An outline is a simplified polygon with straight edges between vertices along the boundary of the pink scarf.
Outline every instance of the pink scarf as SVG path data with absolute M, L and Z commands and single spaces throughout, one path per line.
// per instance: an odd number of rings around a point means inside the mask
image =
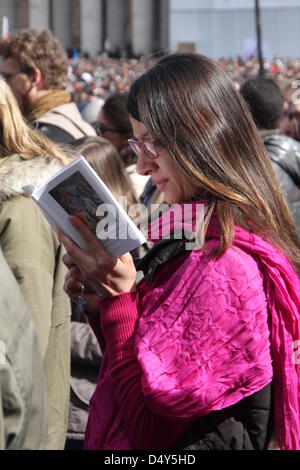
M 297 356 L 297 343 L 300 339 L 300 324 L 299 320 L 300 308 L 300 280 L 287 258 L 276 248 L 255 234 L 251 234 L 240 227 L 236 227 L 234 241 L 234 245 L 246 251 L 258 261 L 264 280 L 268 309 L 270 315 L 271 347 L 273 363 L 275 390 L 275 422 L 278 441 L 281 449 L 290 450 L 300 450 L 300 371 Z M 216 234 L 217 221 L 214 217 L 210 223 L 208 236 L 214 229 Z
M 275 387 L 275 421 L 278 441 L 281 448 L 287 450 L 293 450 L 300 449 L 300 372 L 298 364 L 300 360 L 300 324 L 299 320 L 300 306 L 300 282 L 297 274 L 284 254 L 257 235 L 248 232 L 240 227 L 236 227 L 233 244 L 252 256 L 258 264 L 264 280 L 265 291 L 270 319 L 270 335 Z M 152 225 L 149 235 L 153 242 L 157 242 L 162 236 L 166 236 L 177 228 L 182 227 L 182 218 L 181 214 L 183 205 L 177 205 L 170 220 L 170 214 L 166 213 Z M 195 228 L 195 216 L 198 206 L 205 204 L 205 200 L 195 203 L 185 206 L 185 212 L 186 216 L 183 224 L 188 231 Z M 210 220 L 206 238 L 219 240 L 220 236 L 217 219 L 215 215 Z M 299 360 L 297 353 L 299 343 Z

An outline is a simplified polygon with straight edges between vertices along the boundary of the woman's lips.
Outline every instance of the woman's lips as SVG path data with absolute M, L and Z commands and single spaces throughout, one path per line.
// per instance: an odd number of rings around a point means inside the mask
M 163 180 L 155 182 L 156 185 L 159 191 L 163 191 L 163 189 L 168 181 L 169 180 Z

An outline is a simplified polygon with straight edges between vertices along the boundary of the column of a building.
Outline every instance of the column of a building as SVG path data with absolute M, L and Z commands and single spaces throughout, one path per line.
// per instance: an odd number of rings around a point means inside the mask
M 151 54 L 153 45 L 153 36 L 152 32 L 153 30 L 153 9 L 152 0 L 132 0 L 132 50 L 135 55 L 146 54 Z
M 52 0 L 52 14 L 51 25 L 54 35 L 58 38 L 65 48 L 72 48 L 72 0 Z
M 119 49 L 121 53 L 124 51 L 127 45 L 127 33 L 126 29 L 127 13 L 127 4 L 126 0 L 109 0 L 107 3 L 107 9 L 106 24 L 107 38 L 109 39 L 109 43 L 112 50 Z
M 28 1 L 30 0 L 15 0 L 16 14 L 16 29 L 23 29 L 28 27 Z
M 162 52 L 167 53 L 168 53 L 169 45 L 169 18 L 170 4 L 169 0 L 161 0 L 160 5 L 160 48 Z
M 7 17 L 9 22 L 8 27 L 9 25 L 9 31 L 11 31 L 15 29 L 16 21 L 16 16 L 15 11 L 16 13 L 16 7 L 15 0 L 1 0 L 0 5 L 0 18 L 1 22 L 0 26 L 1 30 L 1 36 L 3 32 L 2 30 L 3 22 L 3 17 Z
M 49 29 L 49 0 L 29 0 L 28 5 L 28 24 L 29 28 L 35 28 L 41 30 Z
M 103 10 L 102 5 L 102 0 L 81 0 L 81 48 L 83 52 L 87 52 L 92 55 L 97 54 L 102 47 L 102 14 Z
M 81 34 L 80 30 L 81 20 L 80 16 L 81 12 L 81 6 L 80 8 L 81 1 L 79 0 L 72 0 L 72 44 L 73 48 L 79 49 L 81 46 Z

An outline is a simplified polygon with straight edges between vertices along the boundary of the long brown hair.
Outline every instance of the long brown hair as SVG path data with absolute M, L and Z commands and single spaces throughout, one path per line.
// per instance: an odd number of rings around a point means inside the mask
M 101 137 L 90 137 L 80 146 L 76 149 L 76 153 L 83 155 L 96 172 L 101 178 L 106 185 L 112 192 L 117 199 L 121 196 L 126 196 L 127 200 L 128 208 L 134 204 L 138 203 L 133 187 L 124 165 L 114 146 L 107 140 Z
M 138 79 L 131 88 L 127 105 L 130 115 L 145 125 L 159 142 L 172 156 L 189 181 L 199 187 L 199 196 L 216 203 L 217 213 L 221 235 L 218 255 L 222 255 L 233 241 L 235 224 L 257 233 L 284 252 L 300 274 L 300 245 L 290 211 L 271 163 L 246 104 L 227 74 L 220 69 L 214 61 L 197 54 L 174 54 L 163 59 L 149 71 Z
M 16 100 L 13 95 L 9 87 L 4 80 L 0 79 L 0 159 L 4 157 L 8 157 L 14 154 L 18 154 L 22 159 L 29 160 L 42 156 L 48 159 L 52 157 L 64 164 L 68 163 L 69 161 L 65 151 L 45 137 L 39 132 L 31 128 L 25 121 L 22 115 Z

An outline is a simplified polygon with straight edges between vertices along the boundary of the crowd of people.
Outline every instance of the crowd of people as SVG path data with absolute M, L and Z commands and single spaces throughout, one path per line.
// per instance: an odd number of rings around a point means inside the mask
M 100 55 L 93 58 L 76 57 L 76 61 L 69 59 L 69 65 L 68 88 L 69 92 L 73 94 L 75 101 L 78 103 L 84 102 L 88 96 L 93 96 L 104 99 L 114 92 L 128 92 L 133 81 L 152 67 L 159 60 L 154 56 L 128 59 L 122 58 L 120 59 L 110 58 L 104 55 Z M 295 80 L 300 79 L 300 59 L 282 58 L 278 58 L 271 61 L 264 60 L 264 67 L 265 73 L 275 79 L 285 90 Z M 245 59 L 239 57 L 228 59 L 221 58 L 217 62 L 223 70 L 229 74 L 233 81 L 240 84 L 249 79 L 256 77 L 259 72 L 259 63 L 256 57 Z
M 148 70 L 159 60 L 154 57 L 146 57 L 127 59 L 123 58 L 119 59 L 111 58 L 104 55 L 100 55 L 93 58 L 77 57 L 75 65 L 73 59 L 69 59 L 68 90 L 82 113 L 84 119 L 91 123 L 95 121 L 105 100 L 115 93 L 128 93 L 131 85 L 137 78 Z M 271 61 L 264 60 L 264 75 L 276 81 L 283 93 L 285 100 L 284 106 L 285 114 L 282 123 L 284 127 L 283 132 L 300 141 L 300 96 L 297 90 L 300 78 L 300 59 L 278 58 Z M 244 59 L 240 57 L 230 59 L 220 59 L 217 63 L 228 74 L 239 88 L 247 80 L 257 77 L 260 72 L 259 62 L 255 57 Z
M 171 54 L 159 59 L 78 58 L 71 65 L 61 44 L 49 31 L 26 30 L 12 35 L 0 44 L 0 133 L 0 347 L 0 449 L 97 450 L 227 450 L 300 449 L 300 376 L 297 346 L 300 342 L 300 145 L 296 132 L 297 105 L 282 84 L 286 80 L 296 80 L 300 61 L 280 60 L 266 65 L 267 77 L 259 76 L 256 60 L 213 60 L 198 54 Z M 68 219 L 87 244 L 85 252 L 59 229 L 55 233 L 44 216 L 28 195 L 28 185 L 39 187 L 79 154 L 83 155 L 116 198 L 126 196 L 128 207 L 143 203 L 149 216 L 149 242 L 118 258 L 107 254 L 81 214 Z M 151 218 L 153 204 L 165 207 Z
M 100 55 L 93 58 L 78 57 L 74 63 L 74 59 L 69 59 L 69 78 L 68 88 L 70 93 L 74 94 L 76 102 L 84 101 L 85 95 L 92 95 L 105 99 L 111 94 L 115 92 L 128 92 L 133 81 L 151 67 L 155 60 L 145 57 L 129 59 L 116 59 Z

